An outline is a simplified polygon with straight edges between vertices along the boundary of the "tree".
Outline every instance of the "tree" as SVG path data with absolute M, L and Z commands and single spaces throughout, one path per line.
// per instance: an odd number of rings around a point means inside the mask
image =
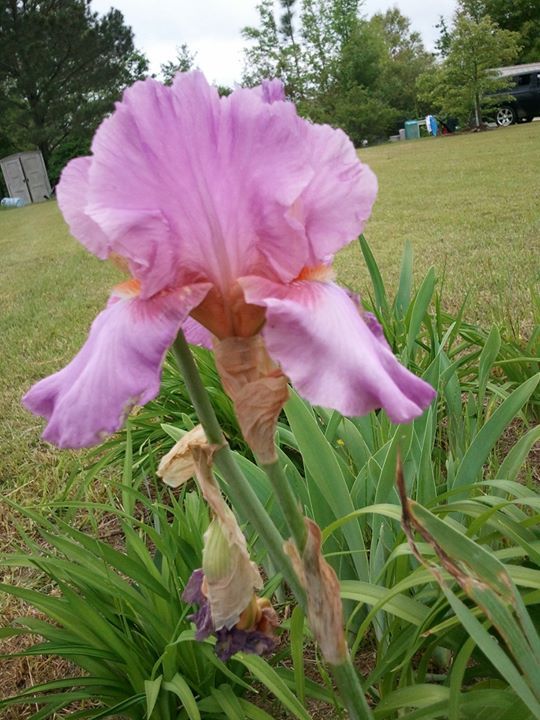
M 134 47 L 133 34 L 118 10 L 112 9 L 102 17 L 91 11 L 90 0 L 0 0 L 0 117 L 3 131 L 17 151 L 39 147 L 47 164 L 55 171 L 51 173 L 54 181 L 58 169 L 55 157 L 62 145 L 71 146 L 74 151 L 87 151 L 91 137 L 97 125 L 109 111 L 123 88 L 147 72 L 147 60 Z
M 252 42 L 245 51 L 246 69 L 244 84 L 256 84 L 266 77 L 277 76 L 284 80 L 288 94 L 296 101 L 300 113 L 314 120 L 343 127 L 356 143 L 381 139 L 396 129 L 400 120 L 416 115 L 418 109 L 416 77 L 433 63 L 433 56 L 425 51 L 419 35 L 411 30 L 409 20 L 396 9 L 375 16 L 369 21 L 359 18 L 360 0 L 302 0 L 298 9 L 295 0 L 280 0 L 282 15 L 278 19 L 273 0 L 261 0 L 259 7 L 259 27 L 244 29 L 244 37 Z
M 423 73 L 431 70 L 434 65 L 434 56 L 426 51 L 419 33 L 412 30 L 409 19 L 395 7 L 383 13 L 376 13 L 369 22 L 384 46 L 384 52 L 377 83 L 378 93 L 388 105 L 395 109 L 401 122 L 424 113 L 419 100 L 416 82 L 418 77 Z
M 344 49 L 354 33 L 357 26 L 359 7 L 359 0 L 303 0 L 301 15 L 301 33 L 303 42 L 306 79 L 312 94 L 328 92 L 338 79 L 339 69 Z
M 479 128 L 482 124 L 482 109 L 500 102 L 500 98 L 491 100 L 490 94 L 508 90 L 508 80 L 496 76 L 490 69 L 510 64 L 514 61 L 519 51 L 519 34 L 508 30 L 503 30 L 487 16 L 478 15 L 478 19 L 469 11 L 462 9 L 456 14 L 451 32 L 446 56 L 436 70 L 423 75 L 419 80 L 420 97 L 431 104 L 433 110 L 459 118 L 462 122 L 466 122 L 472 110 L 474 114 L 474 124 Z
M 175 60 L 164 63 L 160 66 L 162 78 L 165 85 L 171 85 L 177 72 L 187 72 L 191 70 L 195 67 L 196 55 L 198 53 L 191 51 L 186 42 L 176 47 L 176 56 Z
M 359 0 L 302 0 L 298 8 L 296 0 L 280 0 L 281 15 L 277 19 L 273 0 L 261 0 L 258 6 L 259 22 L 258 27 L 247 27 L 242 30 L 242 36 L 250 43 L 244 50 L 245 66 L 242 84 L 253 85 L 268 77 L 278 77 L 284 81 L 288 95 L 296 101 L 310 101 L 322 92 L 327 92 L 336 78 L 336 73 L 342 50 L 354 28 L 358 11 Z
M 461 0 L 461 7 L 478 19 L 488 16 L 502 29 L 518 32 L 520 36 L 519 43 L 521 47 L 515 61 L 519 63 L 540 62 L 540 5 L 539 0 L 486 0 Z
M 276 77 L 286 80 L 280 72 L 281 66 L 282 44 L 274 12 L 274 5 L 273 0 L 262 0 L 256 7 L 259 17 L 259 26 L 245 26 L 241 31 L 241 36 L 249 43 L 244 49 L 244 64 L 242 84 L 248 86 L 255 86 L 265 79 Z
M 294 85 L 300 92 L 302 71 L 301 70 L 301 49 L 296 39 L 295 26 L 295 13 L 297 0 L 280 0 L 280 4 L 282 11 L 279 21 L 279 32 L 284 43 L 282 47 L 283 57 L 287 57 L 294 71 L 295 80 Z

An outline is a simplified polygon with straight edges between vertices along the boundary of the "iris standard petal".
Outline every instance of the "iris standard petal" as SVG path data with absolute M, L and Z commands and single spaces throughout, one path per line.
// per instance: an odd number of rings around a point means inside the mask
M 146 301 L 135 297 L 112 297 L 107 308 L 99 314 L 92 325 L 88 339 L 82 349 L 65 368 L 36 384 L 23 398 L 24 405 L 31 411 L 49 420 L 42 438 L 62 448 L 77 448 L 95 445 L 120 428 L 127 414 L 135 404 L 143 404 L 154 398 L 159 392 L 162 361 L 180 326 L 193 306 L 197 305 L 208 291 L 209 285 L 199 284 Z
M 238 275 L 262 272 L 272 277 L 281 272 L 290 281 L 305 263 L 307 244 L 303 227 L 288 216 L 291 207 L 312 178 L 313 171 L 305 157 L 306 147 L 302 145 L 303 126 L 291 102 L 265 102 L 261 89 L 236 91 L 221 100 L 200 72 L 179 74 L 171 88 L 150 79 L 128 88 L 112 115 L 103 122 L 93 140 L 88 213 L 107 235 L 114 251 L 130 259 L 132 272 L 142 281 L 142 295 L 148 297 L 159 289 L 204 278 L 226 290 Z M 278 90 L 271 86 L 266 94 L 274 98 Z
M 371 213 L 378 189 L 376 176 L 367 165 L 361 163 L 353 144 L 344 132 L 326 125 L 311 124 L 304 121 L 305 127 L 305 146 L 309 151 L 309 160 L 314 172 L 313 178 L 301 195 L 298 205 L 309 241 L 311 255 L 304 265 L 315 266 L 334 254 L 362 232 Z
M 71 234 L 75 237 L 91 252 L 101 259 L 106 259 L 110 251 L 108 238 L 98 225 L 86 214 L 86 206 L 88 202 L 88 175 L 92 161 L 91 157 L 81 157 L 70 161 L 63 171 L 56 191 L 58 200 L 58 204 L 69 226 Z
M 411 373 L 397 361 L 385 340 L 377 336 L 364 320 L 354 302 L 343 289 L 334 284 L 312 281 L 297 281 L 287 287 L 256 277 L 250 277 L 239 280 L 244 289 L 247 302 L 266 306 L 266 322 L 262 331 L 269 354 L 281 365 L 283 371 L 300 394 L 311 403 L 335 409 L 346 415 L 363 415 L 374 409 L 383 408 L 394 423 L 408 422 L 420 415 L 436 395 L 431 386 Z
M 282 81 L 278 79 L 268 79 L 263 81 L 259 87 L 264 101 L 270 103 L 278 101 L 285 101 L 286 99 L 284 85 Z

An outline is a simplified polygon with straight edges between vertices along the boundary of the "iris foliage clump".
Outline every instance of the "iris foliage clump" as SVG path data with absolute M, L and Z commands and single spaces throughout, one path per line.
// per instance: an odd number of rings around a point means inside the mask
M 466 306 L 453 317 L 444 312 L 433 268 L 413 291 L 411 249 L 405 249 L 398 289 L 390 299 L 366 240 L 360 240 L 373 283 L 368 302 L 401 362 L 438 388 L 438 402 L 408 426 L 394 426 L 378 411 L 358 420 L 312 406 L 293 392 L 278 422 L 279 453 L 288 479 L 305 511 L 323 530 L 323 552 L 341 580 L 348 642 L 376 718 L 489 718 L 493 720 L 540 718 L 540 639 L 537 630 L 540 596 L 539 497 L 530 451 L 540 439 L 539 397 L 538 330 L 525 347 L 507 339 L 499 326 L 487 332 L 466 322 Z M 340 718 L 342 709 L 300 609 L 295 607 L 247 517 L 241 518 L 253 554 L 265 571 L 264 595 L 273 597 L 282 621 L 282 643 L 270 660 L 240 653 L 225 665 L 213 654 L 212 641 L 195 642 L 189 607 L 179 599 L 192 571 L 201 564 L 202 535 L 208 524 L 207 509 L 195 488 L 174 494 L 154 481 L 158 459 L 197 421 L 174 363 L 166 362 L 160 395 L 130 418 L 127 428 L 100 448 L 87 470 L 54 506 L 19 509 L 37 529 L 37 537 L 21 531 L 22 551 L 2 558 L 3 565 L 34 568 L 39 579 L 33 589 L 5 585 L 1 588 L 41 611 L 2 630 L 2 635 L 30 634 L 37 642 L 22 654 L 67 657 L 77 668 L 72 677 L 29 688 L 1 702 L 0 707 L 32 704 L 36 720 L 70 707 L 72 717 L 181 718 L 268 718 L 280 713 L 308 720 L 315 707 Z M 239 463 L 277 527 L 287 532 L 268 480 L 240 436 L 230 401 L 222 390 L 210 353 L 200 348 L 195 353 L 199 370 Z M 110 487 L 108 502 L 85 502 L 86 487 L 104 470 L 118 479 Z M 99 538 L 100 523 L 107 516 L 118 530 L 115 546 Z M 395 480 L 397 463 L 409 501 L 404 514 Z

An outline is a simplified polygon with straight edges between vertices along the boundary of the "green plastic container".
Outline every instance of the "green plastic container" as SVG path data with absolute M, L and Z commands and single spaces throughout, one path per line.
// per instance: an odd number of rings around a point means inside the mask
M 405 136 L 406 139 L 418 139 L 420 136 L 418 120 L 408 120 L 404 122 Z

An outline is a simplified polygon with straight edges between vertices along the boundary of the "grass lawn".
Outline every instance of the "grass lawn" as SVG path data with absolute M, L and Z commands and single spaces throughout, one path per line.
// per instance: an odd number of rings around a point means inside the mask
M 414 249 L 416 278 L 420 278 L 432 264 L 440 277 L 445 276 L 444 298 L 447 309 L 457 309 L 468 291 L 470 295 L 466 317 L 487 326 L 493 319 L 512 320 L 515 327 L 523 324 L 529 328 L 532 317 L 530 290 L 540 279 L 540 121 L 484 133 L 442 137 L 390 144 L 362 150 L 360 156 L 377 174 L 379 181 L 379 196 L 366 235 L 389 287 L 395 288 L 399 272 L 399 258 L 404 241 L 410 240 Z M 358 258 L 357 248 L 355 243 L 341 253 L 337 260 L 339 278 L 356 289 L 367 287 L 367 273 Z
M 379 176 L 380 192 L 374 215 L 365 232 L 390 289 L 396 286 L 403 243 L 409 239 L 414 249 L 417 280 L 434 264 L 440 277 L 445 276 L 443 303 L 449 311 L 458 308 L 467 293 L 471 293 L 466 318 L 488 326 L 494 317 L 526 333 L 533 323 L 529 292 L 537 280 L 540 263 L 538 200 L 540 196 L 539 164 L 540 122 L 482 134 L 422 140 L 361 150 L 362 157 Z M 33 382 L 63 367 L 79 348 L 97 311 L 104 306 L 110 287 L 122 277 L 111 264 L 99 262 L 71 238 L 54 201 L 26 208 L 0 211 L 0 336 L 3 342 L 0 357 L 0 475 L 4 495 L 22 502 L 54 499 L 73 470 L 74 460 L 84 463 L 85 452 L 58 451 L 39 440 L 43 422 L 23 410 L 19 399 Z M 3 696 L 19 691 L 21 683 L 46 681 L 71 675 L 73 669 L 62 660 L 14 658 L 3 672 Z M 356 242 L 342 252 L 336 262 L 340 280 L 362 292 L 371 286 Z M 0 550 L 10 550 L 18 532 L 10 506 L 0 503 Z M 0 596 L 0 611 L 6 623 L 29 610 L 6 594 Z M 17 586 L 29 583 L 23 567 L 12 576 L 6 567 L 6 581 Z M 21 720 L 20 709 L 16 708 L 5 720 Z M 20 650 L 20 637 L 13 638 L 11 648 Z M 101 493 L 108 483 L 96 483 L 96 491 Z
M 391 144 L 362 150 L 360 155 L 379 175 L 380 194 L 366 234 L 390 288 L 396 285 L 403 242 L 410 240 L 414 249 L 417 278 L 433 263 L 440 276 L 445 275 L 444 301 L 449 309 L 457 308 L 468 290 L 471 294 L 466 317 L 488 324 L 493 317 L 510 317 L 528 325 L 531 318 L 529 291 L 538 278 L 540 263 L 540 213 L 538 201 L 540 194 L 540 122 L 483 133 Z M 119 276 L 115 268 L 94 258 L 71 238 L 54 201 L 21 209 L 0 211 L 0 290 L 2 353 L 0 357 L 0 478 L 7 489 L 26 485 L 26 493 L 36 497 L 53 492 L 68 472 L 71 459 L 82 454 L 58 452 L 38 441 L 42 422 L 20 408 L 20 396 L 36 380 L 62 367 L 80 346 L 96 311 L 104 305 L 109 289 Z M 368 278 L 355 242 L 336 259 L 340 280 L 361 291 L 368 286 Z
M 24 410 L 20 404 L 20 397 L 33 382 L 63 366 L 73 355 L 84 339 L 93 316 L 106 300 L 108 289 L 118 276 L 114 267 L 97 260 L 71 238 L 55 203 L 49 202 L 20 209 L 0 211 L 0 251 L 2 259 L 0 271 L 0 335 L 2 339 L 2 352 L 0 356 L 0 476 L 4 489 L 29 483 L 28 493 L 39 497 L 43 492 L 50 493 L 57 478 L 63 480 L 73 454 L 54 451 L 38 440 L 42 426 L 41 421 Z

